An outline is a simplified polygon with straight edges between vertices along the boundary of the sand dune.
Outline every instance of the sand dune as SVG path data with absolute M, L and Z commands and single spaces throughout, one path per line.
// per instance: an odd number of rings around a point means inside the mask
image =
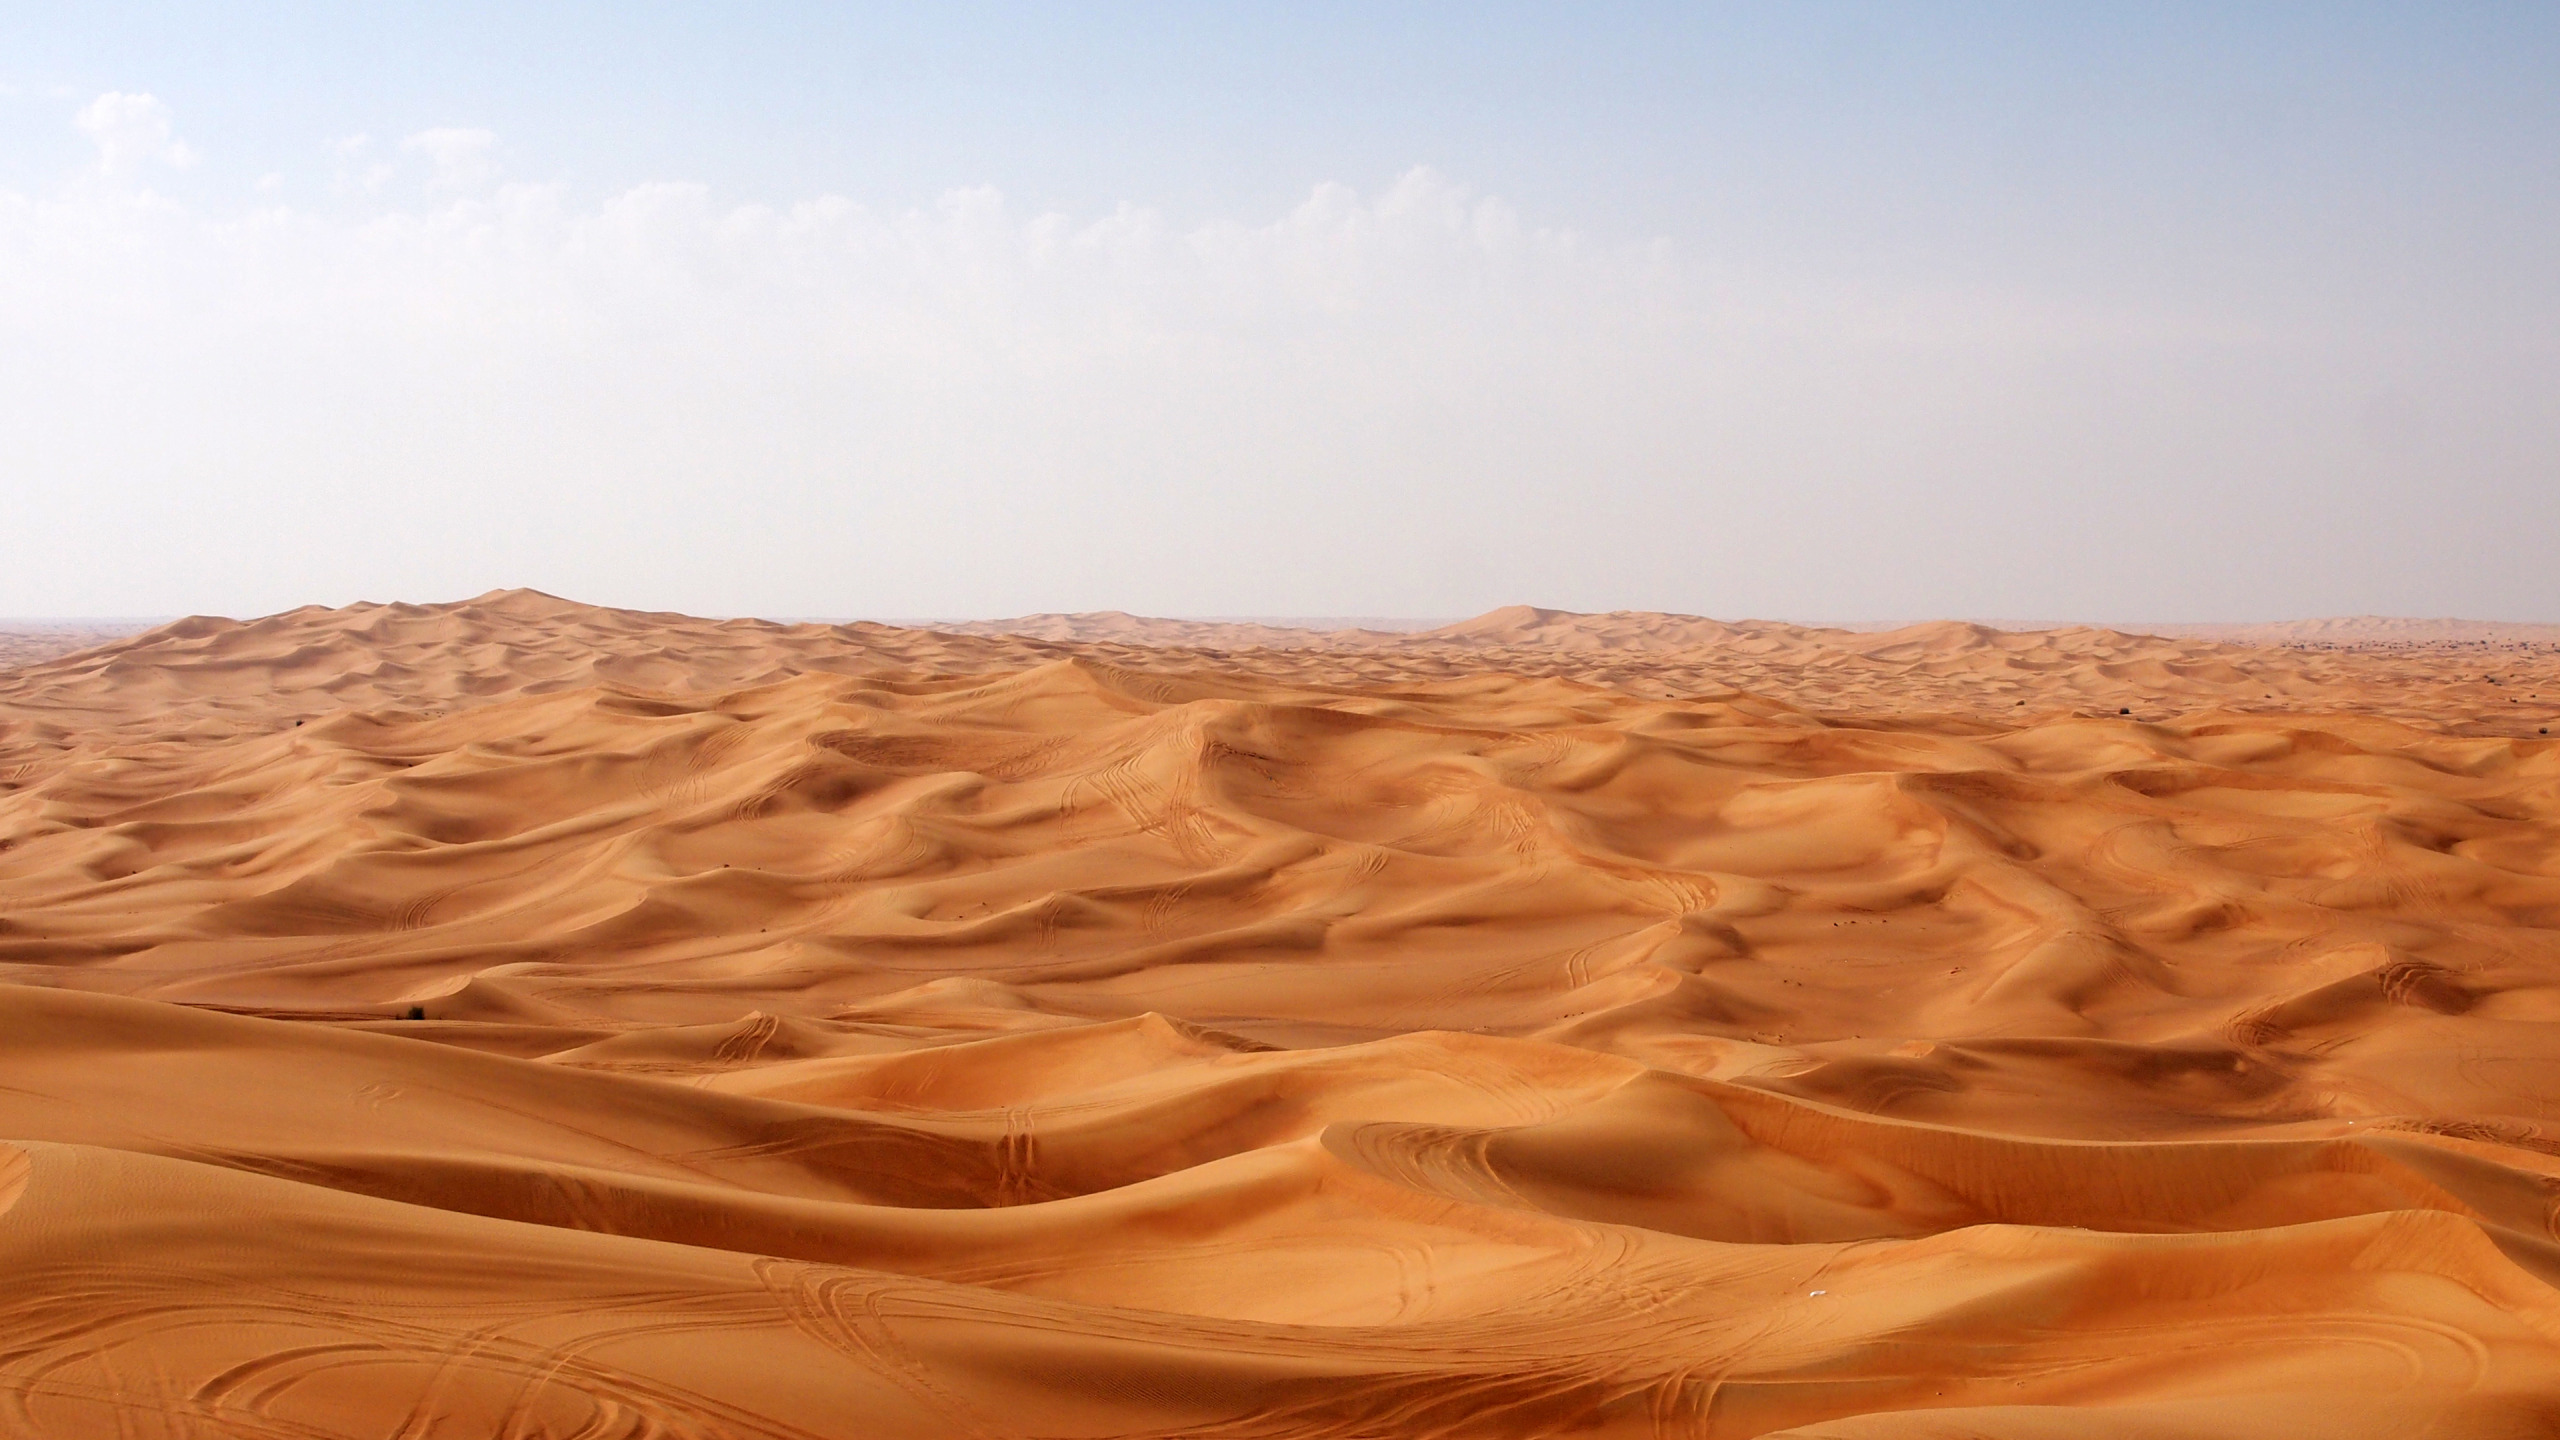
M 2248 645 L 2395 647 L 2431 646 L 2560 647 L 2560 624 L 2545 624 L 2370 616 L 2352 616 L 2251 624 L 2159 626 L 2162 634 L 2190 635 Z
M 1107 643 L 1223 650 L 1263 648 L 1290 649 L 1329 649 L 1393 643 L 1406 636 L 1434 628 L 1427 623 L 1382 620 L 1301 622 L 1192 620 L 1140 616 L 1118 611 L 1038 614 L 1003 620 L 935 624 L 922 627 L 953 634 L 998 637 L 1019 637 L 1077 643 Z
M 2548 654 L 2454 644 L 2359 651 L 1943 624 L 1880 632 L 1514 608 L 1429 632 L 1267 636 L 1137 621 L 1043 635 L 693 620 L 507 592 L 468 602 L 191 620 L 0 674 L 0 1391 L 0 1431 L 52 1435 L 2379 1437 L 2560 1434 L 2560 749 L 2539 734 L 2560 681 Z

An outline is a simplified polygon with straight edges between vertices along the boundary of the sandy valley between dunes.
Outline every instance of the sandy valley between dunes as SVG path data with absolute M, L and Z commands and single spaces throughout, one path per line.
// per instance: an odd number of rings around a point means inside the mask
M 1882 633 L 1514 609 L 1432 631 L 1323 634 L 1096 616 L 934 630 L 712 621 L 599 609 L 519 590 L 464 602 L 193 619 L 0 674 L 0 1435 L 131 1437 L 1828 1437 L 1843 1440 L 2560 1435 L 2560 659 L 2539 633 L 2202 638 L 1932 625 Z

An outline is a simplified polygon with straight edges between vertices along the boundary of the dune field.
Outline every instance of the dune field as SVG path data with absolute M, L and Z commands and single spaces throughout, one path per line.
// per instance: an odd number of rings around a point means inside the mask
M 190 619 L 0 673 L 0 1435 L 152 1437 L 1826 1437 L 1843 1440 L 2560 1435 L 2560 675 L 2560 640 L 2533 630 L 2323 629 L 2237 639 L 1935 624 L 1884 632 L 1517 608 L 1430 630 L 1316 632 L 1089 615 L 928 629 L 690 619 L 505 591 L 465 602 Z

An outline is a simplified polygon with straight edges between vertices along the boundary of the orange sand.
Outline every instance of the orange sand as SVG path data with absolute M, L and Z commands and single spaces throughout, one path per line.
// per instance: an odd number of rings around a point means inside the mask
M 0 1433 L 54 1436 L 1280 1436 L 2378 1437 L 2560 1434 L 2560 747 L 2560 653 L 2535 637 L 2294 646 L 1937 624 L 1883 634 L 1519 609 L 1412 636 L 1044 616 L 1045 636 L 688 620 L 505 593 L 470 602 L 191 621 L 0 675 Z

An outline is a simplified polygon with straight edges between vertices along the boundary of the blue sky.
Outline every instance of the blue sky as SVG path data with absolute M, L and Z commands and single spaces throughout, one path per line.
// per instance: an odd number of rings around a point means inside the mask
M 2547 6 L 335 6 L 16 6 L 0 24 L 0 423 L 22 438 L 5 483 L 38 521 L 0 541 L 0 613 L 235 611 L 534 584 L 602 601 L 745 613 L 926 615 L 1110 606 L 1184 614 L 1458 614 L 1509 601 L 1854 619 L 1951 614 L 2171 620 L 2375 611 L 2560 620 L 2560 341 L 2560 11 Z

